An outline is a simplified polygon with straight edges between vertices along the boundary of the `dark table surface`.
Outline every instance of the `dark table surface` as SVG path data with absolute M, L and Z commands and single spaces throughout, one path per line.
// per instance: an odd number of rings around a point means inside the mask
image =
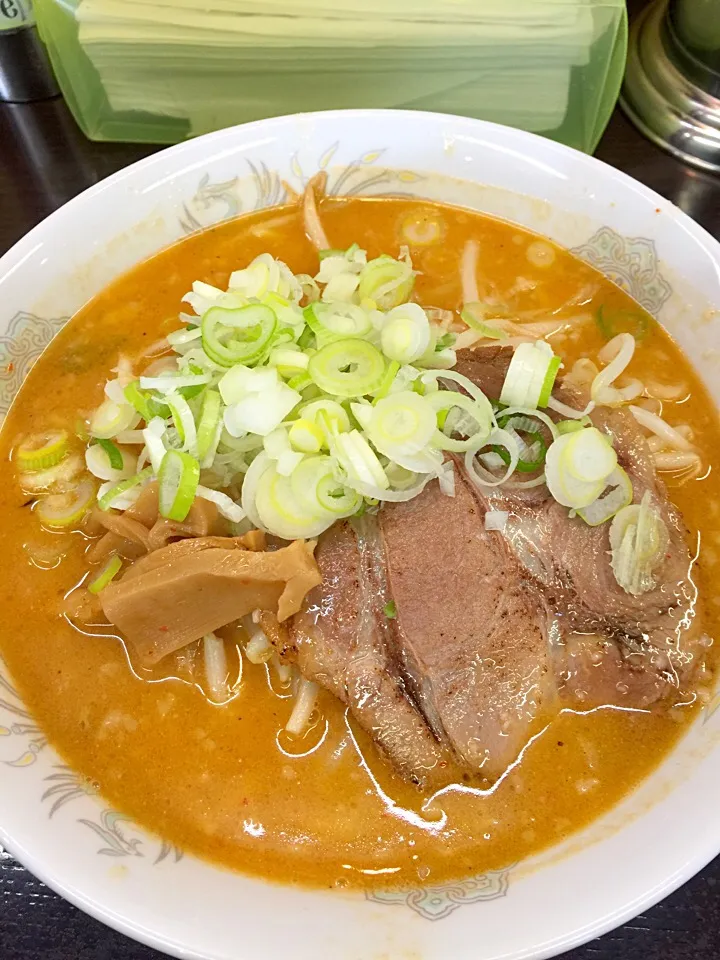
M 49 213 L 90 185 L 154 150 L 146 146 L 91 143 L 78 131 L 60 99 L 29 105 L 0 105 L 0 254 Z M 0 849 L 0 960 L 150 960 L 161 955 L 102 926 L 56 896 Z M 617 930 L 566 955 L 566 960 L 715 960 L 720 957 L 720 858 L 671 897 Z M 716 237 L 720 237 L 720 178 L 693 171 L 644 140 L 617 110 L 595 155 L 639 180 L 678 205 Z

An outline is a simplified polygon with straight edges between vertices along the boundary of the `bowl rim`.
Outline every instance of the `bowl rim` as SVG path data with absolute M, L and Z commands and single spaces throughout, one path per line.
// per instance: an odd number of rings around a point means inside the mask
M 248 139 L 254 131 L 277 131 L 281 140 L 283 128 L 298 121 L 329 121 L 367 123 L 380 117 L 396 119 L 399 128 L 406 119 L 440 122 L 472 131 L 499 132 L 504 139 L 516 140 L 526 146 L 541 145 L 544 152 L 558 157 L 573 156 L 592 169 L 651 200 L 665 211 L 700 244 L 720 268 L 720 242 L 676 205 L 628 174 L 593 156 L 535 134 L 489 121 L 428 111 L 358 108 L 290 114 L 262 119 L 218 130 L 158 150 L 126 166 L 87 188 L 48 215 L 14 243 L 0 258 L 0 289 L 7 275 L 21 268 L 25 260 L 36 250 L 49 226 L 73 219 L 84 206 L 114 190 L 138 172 L 196 150 L 199 143 L 210 148 L 233 142 L 238 135 Z M 134 940 L 183 960 L 197 960 L 203 955 L 163 935 L 126 920 L 111 908 L 93 900 L 89 894 L 75 884 L 63 880 L 61 871 L 46 865 L 41 856 L 33 853 L 7 833 L 0 821 L 0 842 L 24 866 L 58 895 L 103 924 Z M 717 841 L 685 862 L 682 867 L 616 912 L 574 929 L 541 945 L 510 954 L 513 960 L 543 960 L 579 946 L 620 926 L 668 896 L 699 872 L 720 853 L 720 831 Z M 257 878 L 252 879 L 274 890 L 284 889 L 283 885 Z M 228 872 L 222 866 L 212 865 L 219 871 Z

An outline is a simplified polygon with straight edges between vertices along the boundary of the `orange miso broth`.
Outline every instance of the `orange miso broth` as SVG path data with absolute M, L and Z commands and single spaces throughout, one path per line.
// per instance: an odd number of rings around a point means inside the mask
M 232 700 L 220 706 L 206 698 L 196 677 L 202 658 L 195 647 L 148 670 L 133 662 L 111 626 L 76 628 L 65 615 L 68 596 L 86 573 L 86 534 L 44 531 L 19 486 L 11 451 L 22 438 L 42 430 L 73 426 L 101 402 L 105 383 L 122 354 L 141 369 L 149 348 L 177 326 L 182 297 L 197 279 L 225 288 L 229 275 L 265 251 L 286 262 L 294 273 L 317 273 L 317 254 L 305 235 L 301 210 L 288 207 L 250 214 L 193 235 L 132 269 L 93 299 L 66 326 L 31 370 L 4 424 L 0 462 L 0 546 L 6 571 L 0 587 L 4 616 L 0 651 L 24 700 L 66 763 L 98 788 L 109 804 L 185 851 L 244 872 L 285 883 L 353 888 L 436 883 L 504 867 L 559 841 L 611 808 L 657 766 L 693 719 L 702 697 L 666 712 L 595 709 L 585 713 L 563 710 L 525 750 L 520 761 L 493 788 L 448 790 L 435 798 L 397 775 L 337 699 L 322 690 L 311 728 L 300 738 L 283 730 L 292 710 L 292 694 L 271 665 L 255 665 L 244 659 Z M 355 198 L 322 202 L 323 224 L 333 247 L 346 248 L 355 241 L 373 257 L 409 246 L 417 277 L 414 296 L 421 304 L 454 311 L 461 307 L 460 255 L 468 240 L 477 240 L 481 252 L 478 279 L 480 299 L 504 305 L 505 316 L 557 321 L 559 333 L 548 338 L 568 371 L 579 358 L 594 358 L 606 341 L 597 315 L 640 315 L 644 333 L 627 374 L 642 379 L 668 423 L 689 426 L 703 466 L 694 476 L 664 474 L 671 498 L 686 519 L 691 544 L 715 541 L 720 533 L 720 432 L 714 405 L 688 362 L 664 331 L 618 287 L 559 247 L 512 224 L 467 211 L 413 200 Z M 704 631 L 711 638 L 717 634 L 718 554 L 703 546 L 694 574 L 705 602 Z M 235 649 L 245 639 L 241 628 L 225 628 L 223 635 L 236 676 L 242 663 Z

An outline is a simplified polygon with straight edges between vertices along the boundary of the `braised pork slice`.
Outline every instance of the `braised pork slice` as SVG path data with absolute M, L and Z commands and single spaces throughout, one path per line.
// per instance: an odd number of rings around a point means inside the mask
M 455 497 L 444 496 L 437 484 L 429 484 L 420 496 L 406 503 L 385 506 L 379 516 L 386 556 L 388 583 L 397 610 L 392 625 L 398 654 L 416 700 L 438 738 L 446 739 L 466 765 L 489 779 L 497 779 L 518 756 L 545 716 L 554 710 L 555 694 L 547 643 L 548 614 L 542 598 L 508 548 L 501 534 L 484 530 L 485 506 L 468 480 L 462 474 L 456 475 Z
M 289 630 L 290 648 L 280 651 L 296 662 L 303 676 L 320 683 L 346 704 L 361 727 L 366 730 L 402 775 L 419 784 L 438 782 L 446 778 L 452 759 L 446 748 L 435 738 L 409 696 L 405 682 L 391 653 L 387 633 L 388 622 L 383 609 L 388 600 L 375 517 L 365 517 L 353 524 L 347 521 L 337 523 L 321 537 L 315 554 L 323 582 L 307 595 L 302 612 L 294 617 Z
M 509 491 L 488 491 L 484 498 L 497 509 L 507 510 L 510 515 L 503 534 L 522 563 L 544 589 L 551 607 L 559 609 L 567 648 L 559 650 L 557 659 L 561 693 L 582 702 L 645 706 L 679 687 L 693 669 L 697 631 L 691 628 L 697 611 L 697 593 L 691 578 L 692 563 L 681 516 L 669 500 L 664 485 L 656 474 L 651 452 L 632 414 L 620 408 L 598 407 L 590 414 L 595 427 L 611 435 L 620 465 L 626 470 L 633 484 L 633 499 L 637 504 L 648 490 L 668 529 L 670 539 L 664 560 L 656 572 L 657 587 L 637 597 L 625 592 L 615 580 L 610 563 L 609 523 L 591 527 L 579 518 L 571 518 L 567 509 L 556 503 L 542 486 L 520 495 Z M 495 400 L 511 357 L 513 348 L 494 345 L 458 353 L 457 368 Z M 555 396 L 576 408 L 583 408 L 587 399 L 582 390 L 568 382 L 559 381 Z

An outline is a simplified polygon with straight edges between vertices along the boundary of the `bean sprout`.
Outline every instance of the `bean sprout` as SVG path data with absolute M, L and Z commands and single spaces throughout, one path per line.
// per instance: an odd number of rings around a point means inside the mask
M 303 197 L 303 208 L 304 226 L 307 237 L 318 251 L 329 249 L 330 245 L 321 222 L 317 208 L 316 189 L 322 193 L 328 176 L 321 173 L 312 178 L 307 185 Z
M 656 381 L 651 381 L 646 383 L 646 392 L 649 397 L 657 399 L 661 401 L 676 401 L 687 395 L 690 391 L 687 385 L 682 383 L 678 384 L 663 384 Z
M 217 637 L 213 632 L 204 637 L 203 644 L 205 674 L 209 692 L 213 700 L 221 702 L 227 698 L 227 681 L 228 667 L 224 644 L 223 640 Z
M 668 424 L 658 416 L 643 408 L 632 404 L 629 409 L 639 424 L 655 435 L 661 438 L 670 449 L 690 452 L 693 451 L 693 446 L 680 432 Z
M 477 280 L 477 272 L 479 252 L 479 247 L 477 241 L 473 240 L 468 240 L 463 251 L 461 262 L 461 274 L 462 298 L 464 303 L 474 303 L 479 300 L 479 296 Z
M 319 687 L 317 683 L 301 678 L 296 694 L 293 709 L 285 728 L 289 733 L 299 736 L 304 733 L 309 723 L 316 704 Z
M 609 341 L 601 350 L 598 355 L 598 359 L 607 365 L 594 379 L 591 386 L 591 397 L 595 402 L 606 405 L 618 405 L 637 398 L 643 393 L 644 388 L 641 382 L 634 379 L 621 388 L 611 386 L 625 370 L 633 358 L 636 345 L 634 337 L 628 333 L 621 333 Z
M 700 458 L 697 453 L 689 452 L 658 452 L 654 454 L 654 460 L 657 471 L 675 472 L 693 468 L 694 473 L 700 470 L 701 462 Z

